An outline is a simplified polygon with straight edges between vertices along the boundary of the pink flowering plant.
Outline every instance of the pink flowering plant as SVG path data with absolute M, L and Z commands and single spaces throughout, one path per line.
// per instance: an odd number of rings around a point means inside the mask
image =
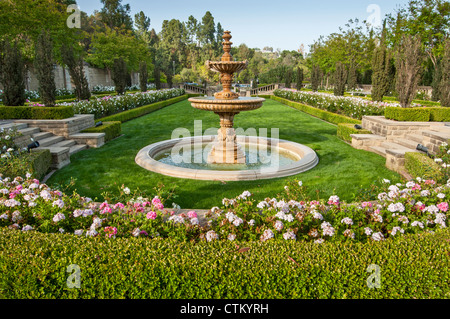
M 68 195 L 58 190 L 54 190 L 34 179 L 28 174 L 26 178 L 18 177 L 14 179 L 6 178 L 0 179 L 0 226 L 12 228 L 21 231 L 38 231 L 46 233 L 65 233 L 81 236 L 105 238 L 109 240 L 122 237 L 130 238 L 141 237 L 149 239 L 169 238 L 181 241 L 263 241 L 276 240 L 309 241 L 317 243 L 340 241 L 355 241 L 362 242 L 381 241 L 409 234 L 438 231 L 448 226 L 450 183 L 440 184 L 432 180 L 416 179 L 403 184 L 391 185 L 390 181 L 385 180 L 379 189 L 378 200 L 372 202 L 366 201 L 349 204 L 341 201 L 337 195 L 330 196 L 329 200 L 316 200 L 308 198 L 306 188 L 299 180 L 290 181 L 282 193 L 275 198 L 267 198 L 262 201 L 255 200 L 250 192 L 245 191 L 234 199 L 223 199 L 221 207 L 213 207 L 206 216 L 199 216 L 195 210 L 180 214 L 164 206 L 171 193 L 160 189 L 159 195 L 147 196 L 142 193 L 131 192 L 127 187 L 121 186 L 121 193 L 115 201 L 108 199 L 99 203 L 75 193 Z M 166 193 L 166 197 L 159 196 Z

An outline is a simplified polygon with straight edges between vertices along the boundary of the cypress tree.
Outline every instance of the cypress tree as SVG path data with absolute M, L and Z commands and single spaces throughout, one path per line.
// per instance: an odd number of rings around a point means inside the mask
M 139 74 L 140 82 L 140 88 L 141 92 L 146 92 L 147 90 L 148 75 L 147 64 L 146 62 L 141 62 L 140 65 L 140 70 Z
M 286 88 L 291 88 L 292 74 L 292 73 L 291 69 L 288 68 L 285 74 L 285 84 Z
M 447 39 L 445 43 L 445 50 L 443 58 L 441 62 L 441 70 L 442 70 L 440 86 L 439 88 L 440 92 L 440 97 L 441 105 L 445 107 L 450 107 L 450 39 Z
M 84 73 L 84 60 L 80 57 L 76 58 L 72 47 L 65 45 L 61 47 L 61 54 L 63 62 L 67 67 L 69 71 L 70 76 L 73 81 L 75 85 L 75 94 L 78 100 L 87 100 L 91 97 L 91 93 L 89 89 L 89 85 L 86 77 Z
M 336 65 L 336 69 L 334 73 L 334 95 L 337 96 L 344 96 L 345 91 L 345 87 L 347 80 L 348 72 L 345 66 L 341 62 L 337 62 Z
M 114 60 L 114 64 L 112 70 L 112 81 L 113 79 L 115 85 L 115 89 L 118 95 L 123 95 L 125 92 L 127 84 L 127 75 L 128 75 L 126 62 L 125 62 L 123 58 L 122 57 Z
M 161 88 L 161 76 L 160 69 L 159 65 L 155 64 L 154 72 L 155 84 L 155 88 L 158 90 L 162 89 Z
M 372 62 L 372 67 L 373 71 L 372 78 L 372 100 L 382 102 L 384 96 L 389 93 L 392 83 L 392 74 L 391 57 L 387 49 L 385 40 L 386 34 L 385 23 L 383 29 L 382 38 L 381 36 L 380 44 L 374 51 Z
M 440 87 L 442 76 L 442 60 L 439 60 L 433 73 L 433 80 L 431 84 L 432 88 L 432 95 L 431 97 L 432 101 L 439 101 L 440 99 Z
M 357 72 L 356 65 L 353 63 L 351 63 L 348 72 L 348 78 L 347 80 L 348 90 L 355 90 L 357 85 Z
M 318 65 L 313 65 L 311 72 L 311 82 L 312 90 L 315 92 L 317 92 L 319 88 L 320 83 L 321 71 Z
M 299 67 L 297 69 L 297 90 L 300 91 L 302 89 L 303 85 L 304 76 L 303 69 Z
M 56 100 L 56 90 L 54 70 L 54 64 L 52 52 L 53 50 L 53 46 L 51 38 L 48 32 L 43 31 L 39 36 L 36 43 L 36 52 L 34 65 L 37 78 L 39 82 L 39 93 L 41 98 L 41 102 L 47 107 L 51 107 L 55 106 Z
M 409 107 L 416 94 L 421 77 L 422 71 L 422 64 L 424 57 L 424 53 L 422 49 L 422 44 L 418 36 L 404 35 L 397 49 L 396 64 L 397 75 L 396 78 L 396 90 L 398 94 L 399 102 L 402 107 Z
M 15 42 L 13 46 L 7 41 L 2 42 L 4 43 L 0 43 L 0 82 L 3 86 L 4 90 L 3 97 L 3 104 L 9 106 L 19 106 L 24 105 L 26 99 L 25 95 L 24 64 L 20 51 Z

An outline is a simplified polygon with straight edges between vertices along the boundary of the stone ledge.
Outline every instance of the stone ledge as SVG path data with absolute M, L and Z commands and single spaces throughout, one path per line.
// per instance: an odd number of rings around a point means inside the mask
M 50 151 L 52 158 L 51 168 L 54 169 L 60 169 L 70 164 L 70 152 L 69 154 L 70 149 L 67 147 L 40 147 L 37 149 L 31 151 L 36 151 L 44 149 L 48 149 Z
M 104 145 L 105 144 L 104 139 L 105 137 L 105 133 L 77 133 L 79 134 L 74 134 L 69 136 L 68 139 L 73 140 L 78 144 L 85 144 L 89 146 L 87 147 L 94 148 L 98 148 Z

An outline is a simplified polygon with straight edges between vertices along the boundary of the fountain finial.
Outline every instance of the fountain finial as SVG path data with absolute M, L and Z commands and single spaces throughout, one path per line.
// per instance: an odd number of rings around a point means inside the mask
M 222 43 L 224 52 L 225 52 L 221 59 L 221 61 L 225 61 L 223 62 L 229 61 L 233 61 L 232 56 L 230 53 L 231 51 L 232 42 L 230 42 L 230 40 L 232 37 L 230 33 L 232 32 L 228 31 L 225 31 L 223 37 L 224 41 Z

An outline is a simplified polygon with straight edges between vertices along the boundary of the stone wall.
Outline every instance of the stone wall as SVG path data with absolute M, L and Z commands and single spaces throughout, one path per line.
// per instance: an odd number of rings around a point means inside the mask
M 105 69 L 100 69 L 92 67 L 85 63 L 84 71 L 91 89 L 97 85 L 108 86 L 114 86 L 114 82 L 112 81 L 110 73 Z M 73 82 L 67 69 L 59 65 L 54 65 L 55 83 L 57 89 L 65 88 L 70 90 L 74 88 Z M 26 89 L 30 91 L 37 91 L 39 86 L 36 76 L 32 68 L 26 73 L 25 85 Z M 132 85 L 139 84 L 139 73 L 133 72 L 131 75 L 131 79 Z M 3 89 L 2 85 L 0 83 L 0 89 Z

